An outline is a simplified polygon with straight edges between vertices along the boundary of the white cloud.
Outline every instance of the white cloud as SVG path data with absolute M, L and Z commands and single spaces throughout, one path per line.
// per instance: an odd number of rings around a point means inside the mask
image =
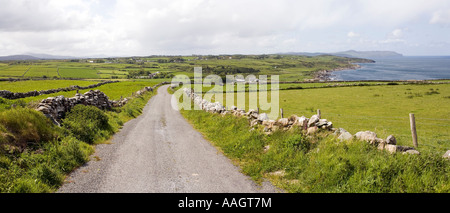
M 431 19 L 430 18 L 430 23 L 433 24 L 442 24 L 440 25 L 450 26 L 450 9 L 445 9 L 447 10 L 441 10 L 434 12 Z
M 398 29 L 395 29 L 389 33 L 387 35 L 385 39 L 378 42 L 381 44 L 385 44 L 402 43 L 407 43 L 407 42 L 404 38 L 405 31 L 409 30 L 407 28 L 403 29 L 396 28 Z
M 397 38 L 401 38 L 403 35 L 403 30 L 401 29 L 396 29 L 392 31 L 389 35 L 389 37 Z
M 370 47 L 376 48 L 376 44 L 400 44 L 406 42 L 409 28 L 425 18 L 428 24 L 450 24 L 450 6 L 443 0 L 396 0 L 356 1 L 321 0 L 309 1 L 285 0 L 248 0 L 244 1 L 182 0 L 165 1 L 161 0 L 117 0 L 113 1 L 103 0 L 45 0 L 38 1 L 28 0 L 0 0 L 0 55 L 15 54 L 32 51 L 52 54 L 87 55 L 103 54 L 112 55 L 182 54 L 248 53 L 294 51 L 305 51 L 301 48 L 326 48 L 332 49 L 347 48 L 341 44 L 352 42 L 352 48 L 365 47 L 371 40 Z M 391 32 L 384 35 L 380 32 Z
M 71 29 L 76 29 L 89 24 L 91 16 L 89 9 L 90 2 L 79 0 L 68 1 L 50 0 L 35 1 L 31 0 L 16 0 L 12 1 L 4 0 L 0 0 L 0 31 L 45 31 Z
M 347 36 L 350 38 L 358 37 L 361 35 L 352 31 L 351 31 L 347 33 Z

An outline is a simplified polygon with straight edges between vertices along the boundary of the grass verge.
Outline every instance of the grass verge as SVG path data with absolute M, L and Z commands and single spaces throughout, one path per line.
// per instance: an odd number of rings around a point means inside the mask
M 361 141 L 339 142 L 334 137 L 323 134 L 319 134 L 312 137 L 306 136 L 299 130 L 279 131 L 267 136 L 258 128 L 252 130 L 246 118 L 239 118 L 229 115 L 225 116 L 192 110 L 181 110 L 182 115 L 214 145 L 242 168 L 242 172 L 258 182 L 267 177 L 275 185 L 289 192 L 326 193 L 345 193 L 349 192 L 364 193 L 427 193 L 450 192 L 450 161 L 446 160 L 439 156 L 428 153 L 417 155 L 389 154 Z
M 39 193 L 54 192 L 62 185 L 67 174 L 88 161 L 90 156 L 94 151 L 95 145 L 106 141 L 128 121 L 141 114 L 143 108 L 151 97 L 156 94 L 156 90 L 132 99 L 123 107 L 104 112 L 94 107 L 78 105 L 64 118 L 62 127 L 56 126 L 42 114 L 32 109 L 20 106 L 0 112 L 0 193 Z

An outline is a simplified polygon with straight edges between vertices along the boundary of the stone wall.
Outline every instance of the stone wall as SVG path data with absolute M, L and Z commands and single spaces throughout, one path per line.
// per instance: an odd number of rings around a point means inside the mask
M 247 112 L 234 106 L 229 110 L 220 103 L 218 102 L 212 103 L 204 99 L 199 95 L 195 94 L 192 89 L 184 88 L 183 90 L 193 101 L 196 104 L 203 110 L 213 113 L 217 113 L 223 115 L 231 114 L 232 115 L 241 117 L 245 117 L 249 120 L 250 126 L 263 125 L 263 130 L 266 134 L 270 134 L 275 131 L 280 130 L 288 130 L 292 128 L 298 128 L 304 130 L 306 135 L 313 135 L 320 131 L 326 134 L 333 134 L 338 140 L 343 141 L 357 140 L 364 141 L 375 146 L 381 150 L 385 150 L 391 153 L 400 152 L 406 154 L 421 154 L 412 147 L 402 146 L 398 146 L 395 138 L 392 134 L 385 139 L 378 138 L 376 133 L 369 131 L 360 131 L 353 135 L 344 129 L 342 128 L 334 128 L 332 122 L 322 118 L 318 115 L 314 115 L 309 118 L 302 116 L 292 115 L 287 118 L 281 118 L 277 120 L 270 120 L 266 113 L 259 113 L 255 110 L 251 109 Z M 450 156 L 450 152 L 446 155 Z
M 46 90 L 36 91 L 31 91 L 24 93 L 15 93 L 10 91 L 4 90 L 0 90 L 0 97 L 8 99 L 17 99 L 29 97 L 42 95 L 45 94 L 50 94 L 65 91 L 82 90 L 87 89 L 91 89 L 106 84 L 120 82 L 118 81 L 106 81 L 83 87 L 76 85 L 70 86 L 65 88 L 61 88 Z
M 36 110 L 41 112 L 47 117 L 51 119 L 54 123 L 58 125 L 62 118 L 64 118 L 65 114 L 71 110 L 74 106 L 80 104 L 94 106 L 100 109 L 105 110 L 109 110 L 113 107 L 121 107 L 128 103 L 128 102 L 132 97 L 125 98 L 118 101 L 110 100 L 107 95 L 102 92 L 98 90 L 91 90 L 83 94 L 77 93 L 74 97 L 68 98 L 63 96 L 51 97 L 44 99 L 38 104 Z M 135 96 L 140 96 L 147 92 L 152 91 L 161 85 L 168 84 L 168 82 L 163 82 L 152 87 L 145 87 L 139 91 L 135 92 Z
M 71 109 L 78 104 L 89 105 L 94 106 L 101 109 L 111 109 L 112 105 L 111 102 L 106 95 L 102 92 L 98 90 L 92 90 L 83 94 L 77 93 L 75 97 L 67 98 L 63 97 L 65 96 L 50 97 L 43 100 L 38 104 L 37 110 L 43 113 L 47 117 L 51 118 L 57 124 L 65 115 Z

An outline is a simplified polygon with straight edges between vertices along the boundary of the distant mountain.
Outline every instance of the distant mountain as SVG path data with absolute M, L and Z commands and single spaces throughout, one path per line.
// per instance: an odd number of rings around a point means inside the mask
M 25 55 L 28 55 L 41 59 L 55 60 L 62 59 L 74 59 L 77 57 L 67 56 L 61 56 L 45 54 L 32 53 L 28 53 Z
M 345 57 L 351 57 L 362 58 L 373 59 L 386 58 L 401 57 L 404 55 L 391 51 L 360 51 L 350 50 L 348 51 L 333 53 L 333 55 Z
M 295 55 L 310 56 L 328 55 L 330 55 L 330 53 L 324 53 L 318 52 L 314 53 L 306 52 L 287 52 L 285 53 L 279 53 L 277 54 L 288 55 Z
M 80 59 L 85 58 L 83 59 L 90 58 L 88 59 L 99 58 L 106 58 L 110 57 L 110 56 L 102 54 L 98 55 L 93 55 L 81 57 L 67 56 L 52 55 L 46 54 L 40 54 L 30 53 L 26 55 L 30 55 L 44 60 L 44 59 L 51 60 L 68 59 Z
M 290 55 L 299 55 L 310 56 L 327 55 L 331 55 L 345 57 L 359 58 L 372 59 L 388 58 L 397 57 L 401 57 L 404 55 L 391 51 L 361 51 L 350 50 L 346 51 L 333 53 L 323 53 L 319 52 L 315 53 L 301 52 L 295 52 L 281 53 L 279 54 Z
M 33 57 L 35 56 L 25 55 L 11 55 L 9 56 L 0 56 L 0 61 L 17 60 L 38 60 L 41 58 Z
M 18 55 L 0 56 L 0 61 L 17 60 L 42 60 L 47 59 L 51 60 L 64 59 L 74 59 L 77 57 L 65 56 L 57 56 L 45 54 L 36 54 L 30 53 L 28 54 Z
M 73 59 L 100 58 L 108 58 L 112 56 L 102 55 L 95 55 L 83 57 L 64 56 L 54 55 L 45 54 L 31 53 L 26 53 L 21 55 L 20 55 L 0 56 L 0 61 L 17 60 L 56 60 L 69 59 Z

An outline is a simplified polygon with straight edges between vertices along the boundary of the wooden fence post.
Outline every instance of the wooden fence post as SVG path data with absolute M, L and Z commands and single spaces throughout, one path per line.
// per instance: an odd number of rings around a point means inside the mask
M 414 147 L 418 148 L 417 136 L 415 120 L 415 117 L 413 113 L 411 113 L 409 114 L 410 120 L 410 124 L 412 136 L 413 142 Z

